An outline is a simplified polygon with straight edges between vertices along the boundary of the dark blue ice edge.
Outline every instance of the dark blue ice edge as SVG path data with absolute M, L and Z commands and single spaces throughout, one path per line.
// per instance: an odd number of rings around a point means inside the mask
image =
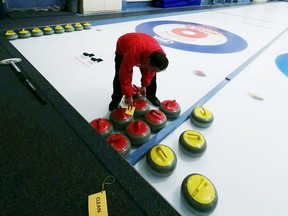
M 130 155 L 125 159 L 132 165 L 134 165 L 141 160 L 150 149 L 158 144 L 190 117 L 190 115 L 194 108 L 198 107 L 204 104 L 218 92 L 245 68 L 276 41 L 279 38 L 288 30 L 288 27 L 257 52 L 249 58 L 242 64 L 231 73 L 221 82 L 211 90 L 203 97 L 199 100 L 186 111 L 179 116 L 178 118 L 171 122 L 149 140 L 142 145 Z

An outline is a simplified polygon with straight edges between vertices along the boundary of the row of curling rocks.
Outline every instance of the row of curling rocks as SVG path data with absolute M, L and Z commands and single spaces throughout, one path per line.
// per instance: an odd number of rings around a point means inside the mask
M 197 173 L 193 173 L 186 176 L 182 182 L 180 191 L 182 200 L 186 207 L 195 215 L 204 216 L 212 214 L 216 208 L 218 203 L 218 194 L 216 188 L 212 182 L 205 176 Z M 171 175 L 174 171 L 177 163 L 177 157 L 172 149 L 165 145 L 159 144 L 159 145 L 152 147 L 149 151 L 146 156 L 146 160 L 149 169 L 154 175 L 164 177 Z M 188 142 L 190 147 L 200 145 L 198 146 L 204 150 L 200 153 L 197 151 L 191 154 L 190 150 L 185 149 L 185 153 L 187 153 L 193 157 L 197 157 L 201 156 L 206 149 L 206 142 L 202 135 L 195 131 L 190 131 L 186 131 L 182 133 L 179 139 L 179 147 L 183 150 L 182 146 L 183 140 L 187 139 L 189 140 L 184 143 Z
M 203 216 L 212 214 L 216 208 L 218 203 L 218 194 L 216 189 L 213 183 L 205 176 L 197 173 L 193 173 L 186 176 L 181 185 L 181 197 L 186 207 L 195 215 Z M 207 144 L 206 140 L 202 134 L 194 130 L 186 130 L 180 135 L 179 140 L 179 146 L 182 151 L 187 155 L 194 158 L 202 156 L 205 152 L 207 148 Z M 203 106 L 200 106 L 193 109 L 190 115 L 190 120 L 192 124 L 198 127 L 203 128 L 207 128 L 211 126 L 214 120 L 214 117 L 212 112 Z M 170 166 L 176 166 L 176 163 L 172 159 L 172 163 L 169 161 Z M 176 155 L 173 153 L 174 160 L 177 161 Z M 147 159 L 149 155 L 145 157 L 148 163 L 149 158 Z M 169 149 L 171 155 L 173 150 Z M 153 164 L 149 166 L 153 169 Z M 174 172 L 173 171 L 172 167 L 170 172 Z M 168 156 L 167 152 L 165 155 Z M 162 158 L 163 161 L 163 155 Z
M 193 173 L 186 176 L 182 182 L 180 191 L 182 200 L 186 207 L 195 215 L 209 215 L 213 213 L 217 206 L 218 202 L 218 193 L 213 183 L 205 176 L 197 173 Z M 167 146 L 162 144 L 160 144 L 151 148 L 146 155 L 146 161 L 149 169 L 154 175 L 162 177 L 170 176 L 175 170 L 177 163 L 177 157 L 173 150 Z M 206 150 L 207 146 L 206 140 L 202 134 L 194 130 L 185 130 L 179 137 L 178 144 L 183 153 L 191 157 L 197 158 L 202 156 Z M 214 120 L 212 112 L 204 107 L 200 106 L 193 109 L 190 115 L 191 121 L 195 126 L 202 128 L 207 128 L 211 126 Z
M 44 35 L 50 35 L 55 34 L 53 33 L 60 34 L 66 32 L 80 31 L 84 29 L 91 29 L 92 27 L 92 25 L 88 22 L 82 23 L 84 24 L 79 23 L 62 25 L 58 25 L 53 28 L 49 26 L 46 26 L 43 28 L 36 27 L 31 30 L 29 30 L 24 28 L 17 32 L 13 30 L 7 30 L 5 33 L 5 37 L 9 40 L 14 40 L 18 38 L 28 38 L 32 36 L 33 37 L 38 37 Z

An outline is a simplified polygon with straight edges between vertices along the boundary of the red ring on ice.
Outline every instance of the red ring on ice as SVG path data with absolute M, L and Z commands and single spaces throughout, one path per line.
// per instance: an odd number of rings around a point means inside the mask
M 193 29 L 183 28 L 175 28 L 171 30 L 174 34 L 188 38 L 203 38 L 207 37 L 207 34 L 203 32 Z M 193 34 L 184 33 L 186 32 L 190 32 Z

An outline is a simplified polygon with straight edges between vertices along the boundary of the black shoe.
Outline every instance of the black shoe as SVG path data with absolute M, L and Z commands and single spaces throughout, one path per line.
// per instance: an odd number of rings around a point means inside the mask
M 109 105 L 109 111 L 112 111 L 118 107 L 119 103 L 112 100 Z
M 148 98 L 147 98 L 154 106 L 159 107 L 161 104 L 160 100 L 155 96 L 156 97 Z

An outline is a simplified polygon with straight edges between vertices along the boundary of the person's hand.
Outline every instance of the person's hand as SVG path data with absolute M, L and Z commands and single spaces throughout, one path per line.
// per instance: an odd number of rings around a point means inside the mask
M 127 106 L 128 104 L 128 109 L 131 109 L 133 106 L 133 100 L 132 96 L 127 97 L 129 96 L 125 96 L 125 100 L 124 101 Z
M 146 87 L 141 87 L 140 90 L 140 94 L 144 96 L 146 96 Z
M 139 94 L 140 92 L 140 87 L 139 87 L 135 85 L 133 85 L 133 94 Z

